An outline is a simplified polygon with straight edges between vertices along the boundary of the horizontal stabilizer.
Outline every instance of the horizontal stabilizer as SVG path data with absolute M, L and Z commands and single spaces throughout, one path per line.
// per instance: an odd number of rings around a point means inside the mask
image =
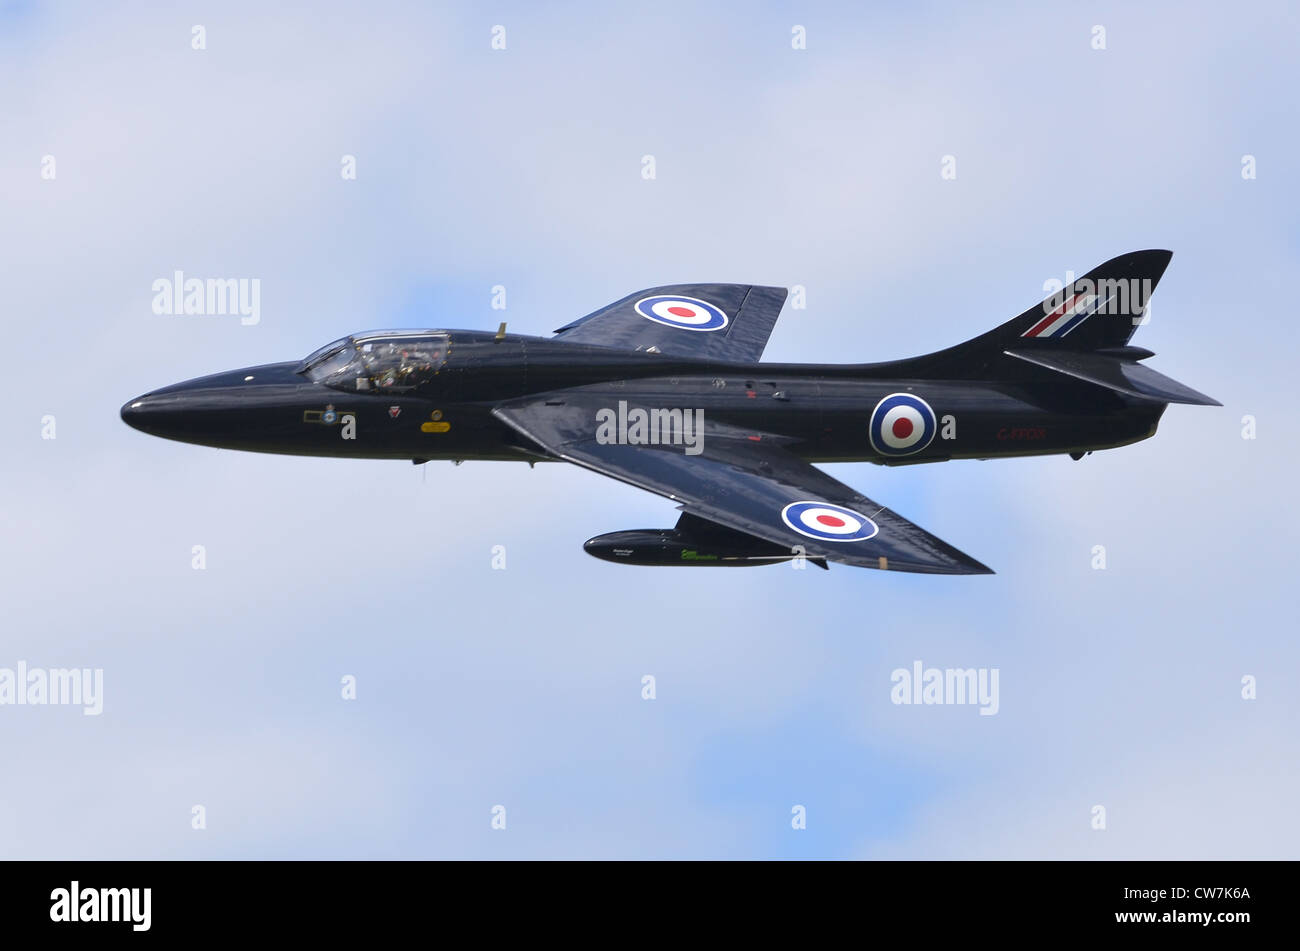
M 1010 349 L 1003 351 L 1009 356 L 1136 398 L 1158 402 L 1206 405 L 1223 405 L 1217 401 L 1135 361 L 1097 352 L 1038 349 Z

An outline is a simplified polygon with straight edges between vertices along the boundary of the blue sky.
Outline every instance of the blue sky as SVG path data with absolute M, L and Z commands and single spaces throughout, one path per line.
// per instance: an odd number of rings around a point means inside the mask
M 305 4 L 0 5 L 0 178 L 10 401 L 3 414 L 0 666 L 103 667 L 104 714 L 63 707 L 0 707 L 0 740 L 12 769 L 0 793 L 0 856 L 26 858 L 461 857 L 1294 858 L 1300 849 L 1294 566 L 1300 530 L 1291 490 L 1300 435 L 1290 406 L 1298 339 L 1287 303 L 1297 262 L 1298 16 L 1291 5 L 1075 4 L 872 6 L 827 3 L 708 6 Z M 1226 404 L 1169 409 L 1154 440 L 1091 456 L 828 470 L 997 570 L 995 577 L 941 578 L 853 570 L 696 572 L 618 568 L 583 555 L 581 541 L 599 532 L 672 524 L 672 504 L 570 466 L 407 464 L 243 455 L 150 439 L 120 423 L 118 406 L 150 388 L 222 369 L 295 358 L 348 331 L 387 326 L 496 327 L 541 334 L 641 287 L 696 280 L 805 285 L 809 307 L 782 315 L 765 356 L 780 361 L 860 362 L 923 353 L 974 336 L 1043 298 L 1043 282 L 1144 246 L 1176 252 L 1136 343 L 1158 352 L 1151 365 Z M 194 275 L 261 279 L 261 323 L 153 314 L 151 283 L 179 268 Z M 998 667 L 1001 710 L 892 705 L 889 673 L 918 659 L 933 667 Z M 490 309 L 492 286 L 507 287 L 507 312 Z M 956 156 L 957 180 L 939 178 L 941 156 Z M 356 181 L 339 176 L 341 156 L 357 156 Z M 1242 676 L 1258 677 L 1258 699 L 1240 698 Z M 342 676 L 357 677 L 358 699 L 340 699 Z M 807 50 L 790 49 L 793 25 L 807 27 Z M 808 829 L 790 829 L 794 804 L 807 807 Z M 491 570 L 492 546 L 505 545 L 508 569 Z M 657 700 L 640 699 L 644 674 L 656 676 Z M 507 49 L 489 48 L 493 25 L 506 27 Z M 191 569 L 193 545 L 206 546 L 207 570 Z M 1107 570 L 1090 568 L 1096 544 L 1107 546 Z M 1107 808 L 1105 832 L 1089 827 L 1096 804 Z M 1090 48 L 1093 25 L 1106 27 L 1106 50 Z M 507 807 L 507 829 L 489 827 L 496 804 Z M 207 829 L 191 829 L 193 805 L 205 806 Z

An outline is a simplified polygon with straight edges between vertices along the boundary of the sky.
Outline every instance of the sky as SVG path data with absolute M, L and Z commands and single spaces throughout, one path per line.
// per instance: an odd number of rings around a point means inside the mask
M 0 418 L 0 667 L 101 669 L 103 706 L 0 704 L 0 858 L 737 858 L 1296 858 L 1300 851 L 1300 714 L 1294 576 L 1300 529 L 1292 490 L 1300 432 L 1291 410 L 1298 341 L 1287 291 L 1300 259 L 1300 16 L 1292 4 L 877 4 L 0 3 L 0 226 L 8 403 Z M 925 353 L 975 336 L 1043 299 L 1045 286 L 1129 250 L 1175 251 L 1135 344 L 1157 351 L 1150 365 L 1225 404 L 1170 407 L 1154 439 L 1073 462 L 1065 456 L 897 467 L 837 463 L 826 470 L 996 570 L 996 576 L 952 577 L 780 566 L 721 572 L 619 567 L 585 556 L 581 542 L 601 532 L 674 524 L 672 503 L 573 466 L 306 459 L 224 451 L 153 439 L 121 423 L 120 404 L 156 387 L 220 370 L 298 358 L 345 333 L 380 327 L 496 328 L 541 335 L 640 287 L 725 281 L 806 287 L 806 308 L 783 313 L 764 356 L 778 362 L 868 362 Z M 175 272 L 260 280 L 260 320 L 154 314 L 152 283 Z M 892 703 L 892 671 L 924 667 L 998 670 L 999 708 Z

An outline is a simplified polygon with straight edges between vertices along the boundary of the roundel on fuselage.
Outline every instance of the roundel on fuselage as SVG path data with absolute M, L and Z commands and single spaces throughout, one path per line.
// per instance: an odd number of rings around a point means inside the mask
M 931 407 L 921 398 L 905 393 L 896 393 L 885 397 L 877 404 L 871 415 L 869 426 L 870 443 L 876 451 L 886 456 L 905 456 L 921 451 L 932 441 L 937 431 L 936 417 Z

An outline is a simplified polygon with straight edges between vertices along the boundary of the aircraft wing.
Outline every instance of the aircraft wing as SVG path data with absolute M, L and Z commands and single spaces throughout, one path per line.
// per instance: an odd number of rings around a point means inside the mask
M 990 569 L 912 523 L 810 465 L 782 447 L 780 437 L 713 426 L 705 429 L 696 454 L 688 454 L 684 445 L 632 445 L 602 442 L 598 438 L 597 413 L 612 402 L 605 393 L 567 391 L 505 404 L 492 411 L 498 418 L 553 455 L 679 502 L 685 512 L 791 549 L 801 545 L 805 556 L 865 567 L 912 572 L 950 574 L 992 574 Z
M 652 351 L 671 355 L 741 362 L 758 362 L 787 296 L 786 288 L 731 284 L 688 284 L 663 286 L 639 291 L 554 331 L 567 341 L 624 349 Z

